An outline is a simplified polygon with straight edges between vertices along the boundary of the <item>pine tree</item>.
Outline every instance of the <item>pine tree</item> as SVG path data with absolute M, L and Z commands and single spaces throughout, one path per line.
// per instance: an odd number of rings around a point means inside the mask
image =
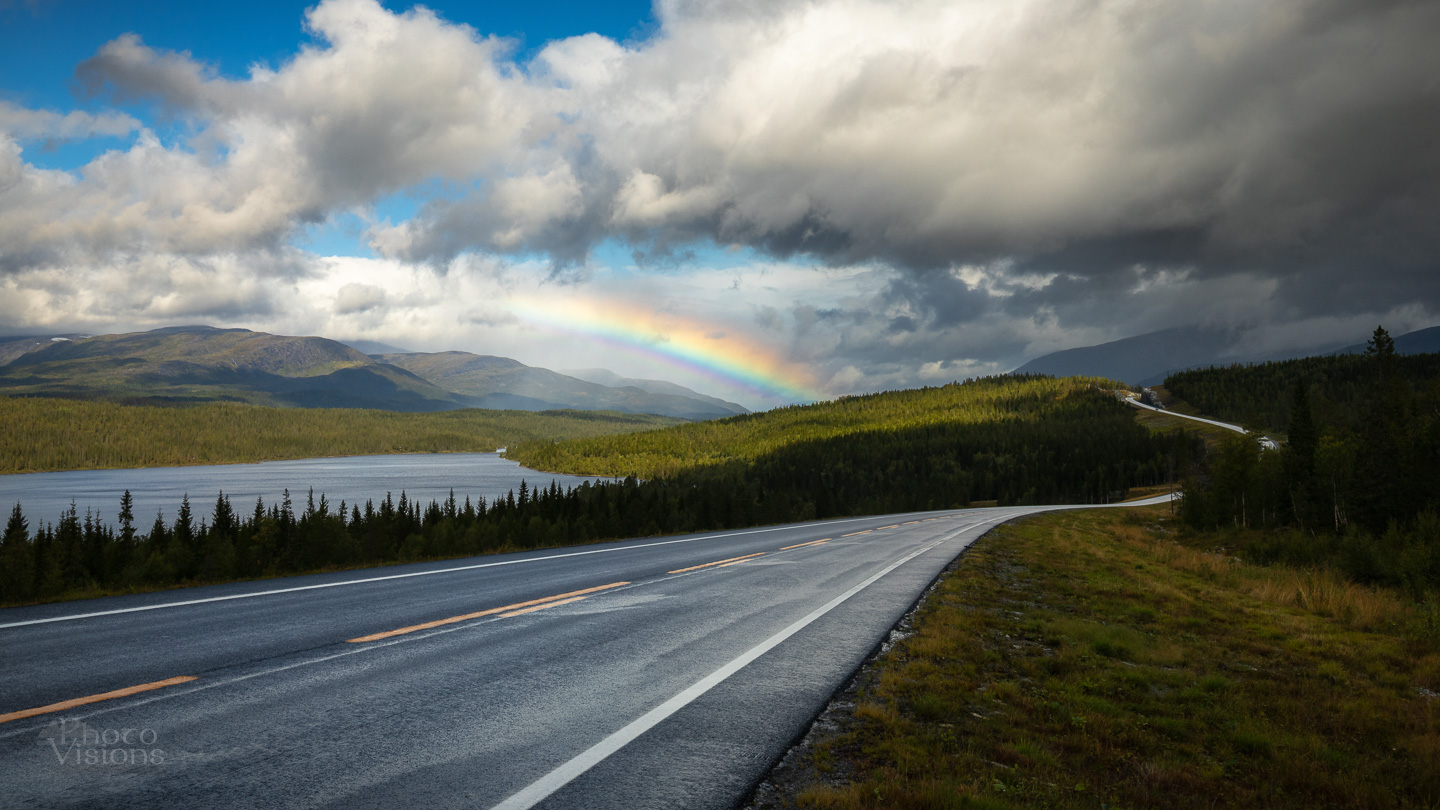
M 1308 381 L 1302 378 L 1297 381 L 1293 396 L 1289 427 L 1288 439 L 1283 458 L 1295 520 L 1302 529 L 1315 528 L 1319 522 L 1315 463 L 1318 444 L 1318 435 L 1308 397 Z
M 1397 360 L 1393 340 L 1382 326 L 1377 328 L 1364 353 L 1372 366 L 1372 382 L 1367 404 L 1358 469 L 1356 509 L 1360 522 L 1377 536 L 1386 530 L 1388 523 L 1414 511 L 1416 505 L 1414 487 L 1420 477 L 1411 472 L 1412 449 L 1409 442 L 1409 402 L 1414 396 L 1397 369 Z
M 25 602 L 31 598 L 34 582 L 34 554 L 28 531 L 28 524 L 23 515 L 21 507 L 18 502 L 13 509 L 0 542 L 0 604 Z
M 133 503 L 133 497 L 128 489 L 123 492 L 118 519 L 120 530 L 120 540 L 127 550 L 134 546 L 135 538 Z
M 188 492 L 182 498 L 182 502 L 172 532 L 173 538 L 183 547 L 188 550 L 193 550 L 196 543 L 195 528 L 192 509 L 188 500 Z

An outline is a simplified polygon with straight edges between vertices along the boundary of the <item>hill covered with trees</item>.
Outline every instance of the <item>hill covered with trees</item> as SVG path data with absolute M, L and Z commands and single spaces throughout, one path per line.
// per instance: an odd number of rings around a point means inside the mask
M 666 417 L 589 411 L 522 412 L 471 409 L 424 413 L 352 409 L 285 409 L 242 404 L 208 404 L 179 407 L 134 406 L 101 401 L 0 397 L 0 474 L 81 469 L 213 464 L 327 456 L 420 452 L 488 452 L 525 440 L 590 437 L 609 432 L 641 430 L 675 424 L 678 420 Z
M 1261 366 L 1188 372 L 1174 376 L 1170 390 L 1209 413 L 1249 424 L 1283 426 L 1289 438 L 1282 450 L 1262 452 L 1254 441 L 1236 436 L 1191 473 L 1185 482 L 1181 513 L 1189 524 L 1202 529 L 1230 528 L 1259 560 L 1336 566 L 1360 581 L 1405 585 L 1417 596 L 1440 586 L 1440 388 L 1436 377 L 1440 355 L 1399 356 L 1389 335 L 1381 327 L 1363 355 L 1315 358 Z
M 1169 392 L 1210 416 L 1261 431 L 1288 432 L 1297 384 L 1303 382 L 1312 413 L 1319 423 L 1358 431 L 1367 417 L 1373 387 L 1374 357 L 1362 353 L 1309 357 L 1282 361 L 1189 370 L 1171 375 L 1164 383 Z M 1440 354 L 1395 355 L 1390 358 L 1396 377 L 1415 395 L 1421 395 L 1440 378 Z
M 172 524 L 157 518 L 147 531 L 122 503 L 116 527 L 71 512 L 55 525 L 32 526 L 17 506 L 0 541 L 0 602 L 14 603 L 104 592 L 292 573 L 332 566 L 353 566 L 873 513 L 963 507 L 975 501 L 1099 503 L 1123 498 L 1130 487 L 1167 483 L 1198 452 L 1197 441 L 1182 433 L 1155 436 L 1135 422 L 1132 413 L 1094 380 L 1007 377 L 919 390 L 892 392 L 648 432 L 626 443 L 591 439 L 522 443 L 521 461 L 578 470 L 580 461 L 606 471 L 631 473 L 623 482 L 533 491 L 526 486 L 490 503 L 417 503 L 404 496 L 358 504 L 331 504 L 323 494 L 309 494 L 302 510 L 291 503 L 234 505 L 218 494 L 208 517 L 185 502 Z

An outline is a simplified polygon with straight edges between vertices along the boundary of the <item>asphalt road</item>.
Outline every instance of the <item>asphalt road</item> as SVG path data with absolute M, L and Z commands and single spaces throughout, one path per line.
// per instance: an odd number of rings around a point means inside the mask
M 0 794 L 6 807 L 205 807 L 729 808 L 742 799 L 950 561 L 977 537 L 1005 520 L 1051 507 L 1018 507 L 894 515 L 625 542 L 0 610 Z

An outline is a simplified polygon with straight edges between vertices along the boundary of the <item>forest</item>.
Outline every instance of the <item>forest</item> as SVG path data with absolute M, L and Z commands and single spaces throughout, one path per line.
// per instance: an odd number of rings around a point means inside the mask
M 927 389 L 892 392 L 656 431 L 608 446 L 616 458 L 604 459 L 592 438 L 552 444 L 551 463 L 577 459 L 648 473 L 645 481 L 632 474 L 622 482 L 533 490 L 527 484 L 495 501 L 417 503 L 402 493 L 362 504 L 330 503 L 324 494 L 306 493 L 298 505 L 287 494 L 281 503 L 232 504 L 222 493 L 198 506 L 185 499 L 172 522 L 158 517 L 148 526 L 122 501 L 115 526 L 71 510 L 56 524 L 30 525 L 20 504 L 12 509 L 0 542 L 0 603 L 8 604 L 367 565 L 872 513 L 963 507 L 976 500 L 1013 504 L 1057 502 L 1097 503 L 1123 499 L 1129 488 L 1171 482 L 1201 450 L 1198 441 L 1184 434 L 1153 435 L 1135 422 L 1131 412 L 1093 380 L 999 377 Z M 678 463 L 686 443 L 705 449 L 696 465 Z
M 1076 406 L 1076 397 L 1088 397 L 1094 391 L 1125 386 L 1101 378 L 1054 378 L 1038 375 L 1006 375 L 962 384 L 844 397 L 833 401 L 676 426 L 624 436 L 612 435 L 567 442 L 529 441 L 510 446 L 507 457 L 533 469 L 573 474 L 650 479 L 735 462 L 750 462 L 796 443 L 833 439 L 870 431 L 1031 421 L 1068 411 Z
M 1233 419 L 1252 413 L 1246 424 L 1283 426 L 1289 440 L 1279 451 L 1262 451 L 1253 439 L 1236 436 L 1191 470 L 1183 484 L 1182 517 L 1194 528 L 1231 530 L 1246 552 L 1260 561 L 1336 567 L 1358 581 L 1406 587 L 1415 597 L 1440 588 L 1440 385 L 1435 384 L 1440 355 L 1397 356 L 1391 337 L 1382 327 L 1376 330 L 1364 354 L 1192 372 L 1174 376 L 1168 389 L 1212 415 Z M 1226 407 L 1220 397 L 1230 397 L 1235 404 Z
M 329 456 L 424 452 L 490 452 L 525 440 L 587 437 L 673 425 L 681 420 L 665 417 L 596 411 L 510 411 L 471 409 L 421 413 L 354 409 L 295 409 L 231 403 L 171 407 L 116 404 L 112 402 L 47 398 L 0 397 L 0 421 L 6 428 L 0 435 L 0 474 L 62 470 L 212 464 Z
M 1166 390 L 1206 415 L 1259 431 L 1288 432 L 1296 384 L 1303 380 L 1314 421 L 1356 432 L 1361 429 L 1373 388 L 1373 358 L 1364 354 L 1345 354 L 1191 370 L 1173 374 L 1165 380 Z M 1440 383 L 1440 354 L 1396 355 L 1390 358 L 1396 376 L 1416 396 L 1424 395 L 1430 387 Z

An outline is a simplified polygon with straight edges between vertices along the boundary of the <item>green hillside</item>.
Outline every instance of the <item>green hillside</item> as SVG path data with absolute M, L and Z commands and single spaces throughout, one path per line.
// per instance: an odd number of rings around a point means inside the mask
M 293 458 L 414 452 L 487 452 L 522 441 L 590 437 L 610 432 L 648 429 L 676 424 L 671 418 L 613 413 L 568 411 L 530 412 L 465 409 L 426 414 L 354 409 L 282 409 L 243 404 L 210 404 L 180 407 L 130 406 L 101 401 L 0 397 L 0 473 L 227 463 Z
M 507 456 L 531 467 L 550 471 L 609 476 L 633 475 L 647 479 L 738 461 L 752 462 L 766 455 L 800 443 L 840 438 L 859 433 L 1020 421 L 1032 422 L 1072 411 L 1077 404 L 1095 399 L 1114 399 L 1100 391 L 1115 388 L 1114 382 L 1092 378 L 1055 379 L 1037 376 L 1006 376 L 930 388 L 885 392 L 699 423 L 681 425 L 663 430 L 558 443 L 529 442 L 511 446 Z
M 466 397 L 438 387 L 406 371 L 379 363 L 354 349 L 324 338 L 280 336 L 240 329 L 218 329 L 207 327 L 177 327 L 144 332 L 61 341 L 18 355 L 0 368 L 0 395 L 40 396 L 104 400 L 133 404 L 186 404 L 221 401 L 292 407 L 353 407 L 411 411 L 447 410 L 472 405 Z

